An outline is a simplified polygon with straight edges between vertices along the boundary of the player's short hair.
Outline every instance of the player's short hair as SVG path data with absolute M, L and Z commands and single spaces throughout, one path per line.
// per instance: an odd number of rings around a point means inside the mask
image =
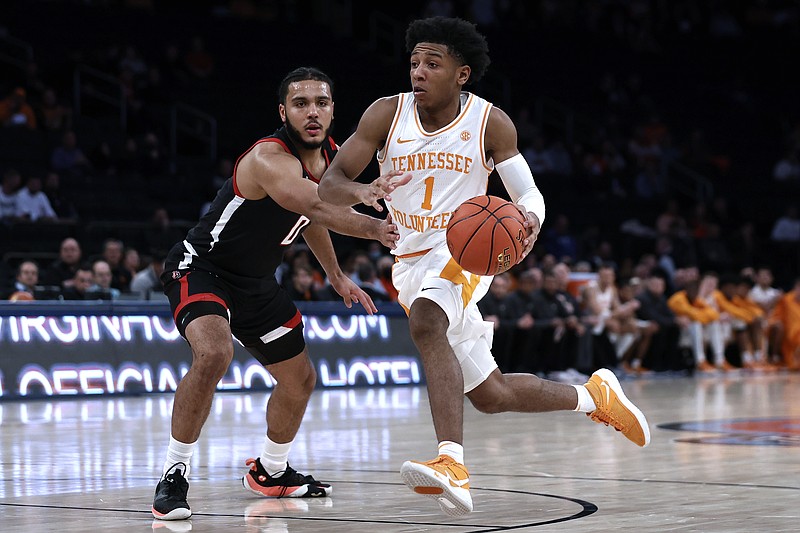
M 406 46 L 408 53 L 412 52 L 418 43 L 425 42 L 440 44 L 447 46 L 449 53 L 470 67 L 471 73 L 468 83 L 478 81 L 482 78 L 490 63 L 487 40 L 476 28 L 475 24 L 462 19 L 437 16 L 429 18 L 416 20 L 409 24 L 406 34 Z
M 288 73 L 280 83 L 278 93 L 279 99 L 279 103 L 285 104 L 290 84 L 300 81 L 310 80 L 323 82 L 327 84 L 331 92 L 332 97 L 334 88 L 332 79 L 326 74 L 320 70 L 314 67 L 299 67 Z

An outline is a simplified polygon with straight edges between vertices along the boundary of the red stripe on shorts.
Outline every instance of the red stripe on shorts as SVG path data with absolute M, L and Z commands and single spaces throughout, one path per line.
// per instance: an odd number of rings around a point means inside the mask
M 292 329 L 299 325 L 300 324 L 302 320 L 302 316 L 299 310 L 297 310 L 296 314 L 290 320 L 283 324 L 283 328 L 284 327 Z
M 218 303 L 228 310 L 228 307 L 224 300 L 217 296 L 211 293 L 201 293 L 189 296 L 188 289 L 187 275 L 179 279 L 181 290 L 180 303 L 176 308 L 174 315 L 174 319 L 177 324 L 179 313 L 185 306 L 198 301 L 210 301 Z

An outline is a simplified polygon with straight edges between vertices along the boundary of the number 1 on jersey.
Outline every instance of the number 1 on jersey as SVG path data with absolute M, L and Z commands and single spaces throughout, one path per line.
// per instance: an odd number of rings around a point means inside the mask
M 434 182 L 434 176 L 430 176 L 424 179 L 425 187 L 425 192 L 423 201 L 420 207 L 427 210 L 432 210 L 432 202 L 431 204 Z

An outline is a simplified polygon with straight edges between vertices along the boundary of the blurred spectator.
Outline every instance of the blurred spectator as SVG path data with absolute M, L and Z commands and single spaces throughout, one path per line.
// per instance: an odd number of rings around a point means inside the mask
M 778 302 L 769 319 L 774 321 L 780 325 L 782 332 L 781 352 L 783 357 L 783 363 L 791 370 L 800 370 L 800 276 L 794 282 L 793 289 L 783 296 Z
M 759 305 L 764 312 L 765 316 L 769 316 L 780 298 L 782 297 L 783 293 L 780 289 L 773 287 L 774 278 L 771 269 L 767 266 L 759 266 L 755 272 L 754 280 L 755 284 L 749 292 L 749 298 Z
M 545 150 L 545 155 L 550 172 L 559 176 L 571 176 L 573 171 L 572 159 L 570 154 L 562 140 L 557 139 Z
M 800 182 L 800 160 L 798 157 L 798 151 L 797 147 L 792 149 L 788 150 L 784 157 L 777 162 L 773 170 L 773 177 L 776 181 L 788 183 L 791 182 Z
M 776 242 L 789 243 L 800 243 L 800 212 L 797 205 L 791 205 L 785 209 L 784 215 L 778 218 L 775 222 L 771 231 L 771 239 Z
M 687 233 L 687 221 L 681 213 L 680 204 L 676 199 L 671 198 L 666 201 L 665 209 L 656 217 L 655 228 L 659 235 L 682 235 Z
M 42 190 L 42 181 L 40 177 L 34 175 L 29 177 L 24 188 L 21 189 L 17 195 L 17 214 L 20 219 L 32 222 L 55 222 L 58 217 L 56 213 L 52 207 L 48 198 Z
M 574 369 L 578 355 L 579 345 L 576 328 L 579 324 L 578 310 L 571 305 L 569 301 L 558 289 L 558 282 L 555 273 L 551 270 L 543 272 L 541 289 L 534 292 L 531 299 L 531 311 L 536 335 L 532 337 L 535 343 L 531 350 L 535 361 L 534 369 L 547 371 L 549 378 L 566 382 L 578 381 L 587 378 Z
M 312 267 L 301 265 L 295 267 L 292 272 L 291 281 L 288 291 L 290 298 L 294 301 L 317 301 L 321 299 L 314 289 L 314 277 Z
M 550 169 L 545 150 L 544 138 L 540 135 L 535 135 L 532 141 L 522 150 L 522 154 L 529 166 L 534 176 L 536 176 L 549 173 Z
M 693 352 L 695 368 L 701 372 L 714 372 L 717 368 L 726 369 L 730 366 L 725 359 L 725 348 L 719 312 L 710 305 L 704 298 L 714 291 L 709 289 L 708 283 L 701 292 L 701 281 L 693 280 L 687 283 L 685 289 L 678 291 L 668 299 L 668 304 L 671 310 L 678 316 L 686 317 L 690 321 L 688 327 L 683 331 Z M 707 360 L 705 349 L 706 338 L 711 343 L 713 352 L 715 365 L 710 364 Z
M 505 303 L 506 317 L 513 325 L 511 344 L 507 365 L 512 371 L 529 370 L 544 371 L 543 362 L 539 360 L 536 348 L 539 339 L 533 329 L 534 323 L 532 311 L 533 294 L 541 287 L 542 275 L 541 271 L 537 269 L 529 269 L 522 272 L 518 278 L 516 290 L 507 296 Z
M 635 188 L 638 197 L 645 200 L 653 200 L 661 198 L 667 192 L 664 176 L 660 173 L 658 164 L 652 161 L 647 161 L 640 170 L 635 179 Z
M 39 269 L 37 263 L 33 261 L 27 260 L 20 263 L 17 268 L 16 277 L 14 285 L 14 292 L 24 292 L 29 294 L 32 298 L 35 293 L 35 288 L 38 284 L 39 279 Z
M 141 269 L 141 259 L 138 250 L 134 248 L 127 248 L 124 253 L 123 265 L 125 269 L 134 274 L 138 273 Z M 163 253 L 162 251 L 158 250 L 157 252 Z
M 9 169 L 4 172 L 2 182 L 2 186 L 0 186 L 0 222 L 12 223 L 18 220 L 18 194 L 21 183 L 21 175 L 15 169 Z
M 686 316 L 678 316 L 670 309 L 665 295 L 667 274 L 663 270 L 655 269 L 648 276 L 644 283 L 644 290 L 637 295 L 640 305 L 636 312 L 638 319 L 647 322 L 649 329 L 650 335 L 644 337 L 644 342 L 640 343 L 635 354 L 629 363 L 632 368 L 636 369 L 635 361 L 639 360 L 639 366 L 659 371 L 666 370 L 676 370 L 684 368 L 684 363 L 679 350 L 680 329 L 689 327 L 690 319 Z
M 53 88 L 47 88 L 44 93 L 42 102 L 38 107 L 38 112 L 41 119 L 41 124 L 45 130 L 55 132 L 60 132 L 71 127 L 71 109 L 65 106 L 58 100 L 56 92 Z
M 375 301 L 387 301 L 390 299 L 378 277 L 374 264 L 371 261 L 362 263 L 358 269 L 359 286 Z
M 163 207 L 158 207 L 154 211 L 151 217 L 150 224 L 145 231 L 144 237 L 147 248 L 144 252 L 151 253 L 156 250 L 168 250 L 176 243 L 183 239 L 185 232 L 182 230 L 173 226 L 170 219 L 167 209 Z
M 23 127 L 32 130 L 37 129 L 37 123 L 34 111 L 28 103 L 25 89 L 17 86 L 10 95 L 0 101 L 0 126 L 7 127 Z
M 198 79 L 207 79 L 212 73 L 215 66 L 215 61 L 212 55 L 206 49 L 204 40 L 200 36 L 196 36 L 191 40 L 190 50 L 185 56 L 184 61 L 188 71 Z
M 152 259 L 146 268 L 136 273 L 131 281 L 130 292 L 138 295 L 143 299 L 150 299 L 152 293 L 156 293 L 161 292 L 163 288 L 160 277 L 163 272 L 166 253 L 162 251 L 157 251 L 152 255 Z M 126 252 L 126 259 L 128 254 Z
M 112 275 L 111 269 L 107 262 L 103 260 L 97 260 L 92 263 L 92 273 L 94 282 L 88 290 L 89 292 L 97 294 L 100 299 L 104 299 L 117 300 L 121 294 L 118 289 L 111 287 Z
M 78 214 L 74 204 L 66 193 L 62 190 L 60 176 L 57 172 L 50 172 L 46 175 L 42 189 L 58 219 L 65 221 L 76 221 L 78 218 Z
M 157 135 L 152 132 L 147 132 L 144 137 L 141 146 L 140 159 L 138 167 L 143 174 L 149 177 L 158 176 L 164 173 L 168 170 L 168 165 L 167 156 L 162 145 Z
M 511 344 L 515 321 L 509 318 L 507 298 L 509 294 L 511 282 L 510 275 L 506 272 L 494 277 L 487 294 L 477 304 L 484 320 L 493 324 L 494 332 L 492 346 L 492 353 L 501 371 L 510 372 L 514 370 L 511 366 Z
M 95 281 L 92 272 L 91 267 L 87 265 L 79 265 L 76 270 L 70 284 L 66 285 L 62 293 L 63 300 L 77 300 L 94 299 L 94 295 L 90 290 Z
M 123 263 L 123 245 L 122 241 L 112 238 L 104 240 L 101 256 L 107 262 L 111 269 L 113 277 L 111 282 L 111 286 L 123 292 L 128 292 L 133 273 L 126 268 Z
M 544 231 L 543 239 L 543 243 L 547 253 L 553 255 L 556 261 L 566 261 L 570 262 L 576 260 L 578 256 L 578 250 L 577 239 L 570 233 L 570 219 L 564 214 L 558 214 L 554 225 L 549 229 Z M 541 268 L 545 269 L 544 264 Z
M 398 296 L 398 292 L 393 283 L 392 282 L 392 268 L 394 264 L 394 258 L 390 255 L 384 255 L 379 257 L 376 263 L 377 272 L 381 283 L 386 293 L 391 301 L 397 301 Z
M 63 288 L 68 287 L 73 283 L 76 272 L 80 264 L 82 256 L 81 248 L 77 240 L 71 237 L 63 240 L 60 246 L 58 259 L 47 269 L 45 279 L 47 284 L 58 286 Z M 91 277 L 91 270 L 89 274 Z
M 731 254 L 725 239 L 721 233 L 721 229 L 719 225 L 715 223 L 708 224 L 706 237 L 700 240 L 697 244 L 699 267 L 703 270 L 725 271 L 730 270 L 733 265 Z
M 78 144 L 77 137 L 73 131 L 69 130 L 64 133 L 62 139 L 62 143 L 53 150 L 51 158 L 51 163 L 52 169 L 63 175 L 74 176 L 83 176 L 91 168 L 91 164 Z
M 741 358 L 742 366 L 751 369 L 764 367 L 763 346 L 763 328 L 762 323 L 763 312 L 753 301 L 753 307 L 750 307 L 749 302 L 737 294 L 738 279 L 729 273 L 720 277 L 718 289 L 714 293 L 714 299 L 720 312 L 729 315 L 728 326 Z

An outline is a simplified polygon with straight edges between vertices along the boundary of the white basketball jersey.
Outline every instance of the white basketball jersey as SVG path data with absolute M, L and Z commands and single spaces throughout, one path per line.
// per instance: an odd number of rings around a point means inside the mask
M 475 196 L 486 194 L 488 177 L 493 168 L 493 162 L 485 160 L 484 136 L 487 121 L 492 104 L 470 93 L 461 93 L 461 112 L 451 123 L 432 133 L 423 129 L 418 115 L 413 93 L 398 94 L 398 105 L 385 146 L 377 153 L 382 175 L 394 169 L 414 174 L 411 181 L 392 192 L 392 200 L 386 204 L 399 230 L 400 239 L 393 253 L 398 256 L 408 255 L 430 249 L 444 241 L 446 227 L 453 211 L 463 202 Z

